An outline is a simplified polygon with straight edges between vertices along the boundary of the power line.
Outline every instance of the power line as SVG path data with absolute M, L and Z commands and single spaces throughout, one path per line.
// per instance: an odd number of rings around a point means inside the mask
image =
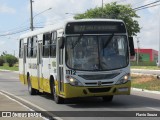
M 132 6 L 134 6 L 143 2 L 147 0 L 143 0 L 132 4 Z
M 152 2 L 148 4 L 135 8 L 134 9 L 134 10 L 142 8 L 156 3 L 160 2 L 160 0 L 154 2 Z
M 20 31 L 17 31 L 5 34 L 0 34 L 0 37 L 11 35 L 16 34 L 27 31 L 30 29 L 28 28 L 24 29 Z
M 0 32 L 2 34 L 3 33 L 15 31 L 20 29 L 25 28 L 28 26 L 24 24 L 26 24 L 30 21 L 28 20 L 30 19 L 26 20 L 22 23 L 18 25 L 16 26 L 18 27 L 9 28 L 11 29 L 5 30 Z
M 154 7 L 160 5 L 160 4 L 153 5 L 153 4 L 160 2 L 160 0 L 154 2 L 151 2 L 151 3 L 141 6 L 134 8 L 134 10 L 139 11 L 140 10 L 146 9 L 151 7 Z M 29 28 L 26 29 L 22 29 L 22 27 L 21 26 L 17 27 L 18 29 L 20 29 L 19 31 L 14 31 L 6 34 L 0 34 L 0 36 L 8 36 L 8 35 L 18 34 L 18 33 L 24 32 L 30 29 Z M 125 0 L 120 0 L 116 2 L 124 2 Z M 37 26 L 38 24 L 40 25 L 40 23 L 43 23 L 43 22 L 37 23 Z M 50 24 L 51 22 L 48 23 L 47 25 L 52 25 Z M 10 30 L 8 32 L 13 30 Z M 152 6 L 151 5 L 152 5 Z M 23 24 L 24 24 L 24 23 Z M 22 29 L 22 30 L 21 30 Z
M 136 9 L 136 11 L 137 11 L 149 8 L 157 6 L 159 6 L 160 4 L 155 4 L 157 5 L 147 6 L 149 7 L 144 7 L 140 9 Z

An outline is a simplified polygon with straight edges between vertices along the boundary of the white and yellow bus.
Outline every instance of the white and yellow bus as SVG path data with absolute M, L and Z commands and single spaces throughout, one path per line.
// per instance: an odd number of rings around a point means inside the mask
M 114 95 L 129 95 L 131 86 L 130 71 L 130 50 L 132 55 L 134 54 L 133 39 L 128 39 L 127 31 L 124 22 L 120 20 L 104 19 L 91 19 L 87 20 L 83 19 L 84 20 L 76 20 L 67 22 L 62 28 L 57 28 L 51 27 L 33 31 L 20 36 L 19 47 L 19 76 L 21 82 L 28 85 L 28 90 L 31 95 L 35 94 L 39 92 L 45 92 L 53 94 L 56 103 L 63 103 L 65 99 L 69 98 L 82 97 L 89 97 L 93 96 L 102 97 L 104 101 L 112 101 Z

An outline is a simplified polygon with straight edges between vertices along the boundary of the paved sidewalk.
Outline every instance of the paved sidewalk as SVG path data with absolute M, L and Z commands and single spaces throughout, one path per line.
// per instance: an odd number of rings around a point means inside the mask
M 30 109 L 26 106 L 11 98 L 0 92 L 0 114 L 1 114 L 0 116 L 2 116 L 2 112 L 5 111 L 13 111 L 17 112 L 16 111 L 20 112 L 27 111 L 31 111 L 31 109 Z M 4 118 L 5 117 L 0 117 L 0 120 L 34 120 L 32 119 L 37 120 L 44 120 L 43 118 L 39 117 L 40 118 L 32 117 L 29 118 L 25 117 L 16 117 L 8 118 L 10 117 Z

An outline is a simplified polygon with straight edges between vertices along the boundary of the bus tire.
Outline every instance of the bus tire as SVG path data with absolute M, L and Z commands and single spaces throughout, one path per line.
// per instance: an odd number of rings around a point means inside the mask
M 54 87 L 53 91 L 54 97 L 54 101 L 58 104 L 63 104 L 64 102 L 64 98 L 61 97 L 57 95 L 56 90 L 54 85 L 53 89 Z
M 35 95 L 37 93 L 36 89 L 32 88 L 30 77 L 30 76 L 27 77 L 28 85 L 28 91 L 30 95 Z
M 51 94 L 53 97 L 54 99 L 54 87 L 55 85 L 53 76 L 50 76 L 50 86 Z
M 103 99 L 104 102 L 111 102 L 113 99 L 113 95 L 108 95 L 110 96 L 104 96 Z

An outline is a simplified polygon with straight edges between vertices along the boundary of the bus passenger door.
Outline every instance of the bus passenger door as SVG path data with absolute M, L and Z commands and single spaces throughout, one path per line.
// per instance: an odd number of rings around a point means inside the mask
M 50 76 L 50 71 L 51 67 L 50 62 L 50 41 L 51 35 L 50 33 L 47 33 L 43 34 L 43 40 L 42 44 L 43 42 L 42 46 L 43 44 L 42 57 L 43 55 L 42 60 L 42 71 L 43 85 L 43 90 L 44 92 L 48 92 L 49 94 L 50 90 L 50 80 L 49 82 Z
M 27 44 L 24 44 L 24 48 L 23 59 L 23 72 L 24 84 L 28 83 L 27 82 L 27 79 L 26 74 L 27 76 L 26 69 L 26 63 L 27 49 Z
M 42 72 L 42 43 L 38 43 L 37 57 L 37 72 L 38 82 L 38 86 L 40 91 L 43 91 L 43 85 Z
M 63 48 L 57 47 L 58 49 L 57 48 L 58 52 L 57 50 L 58 55 L 57 60 L 58 58 L 58 63 L 60 63 L 56 66 L 58 66 L 57 72 L 58 72 L 57 80 L 58 78 L 58 89 L 61 95 L 62 93 L 63 95 L 64 89 L 64 73 L 63 60 L 63 55 L 64 49 Z M 60 46 L 61 42 L 62 42 L 61 39 L 61 37 L 58 41 L 58 46 Z

